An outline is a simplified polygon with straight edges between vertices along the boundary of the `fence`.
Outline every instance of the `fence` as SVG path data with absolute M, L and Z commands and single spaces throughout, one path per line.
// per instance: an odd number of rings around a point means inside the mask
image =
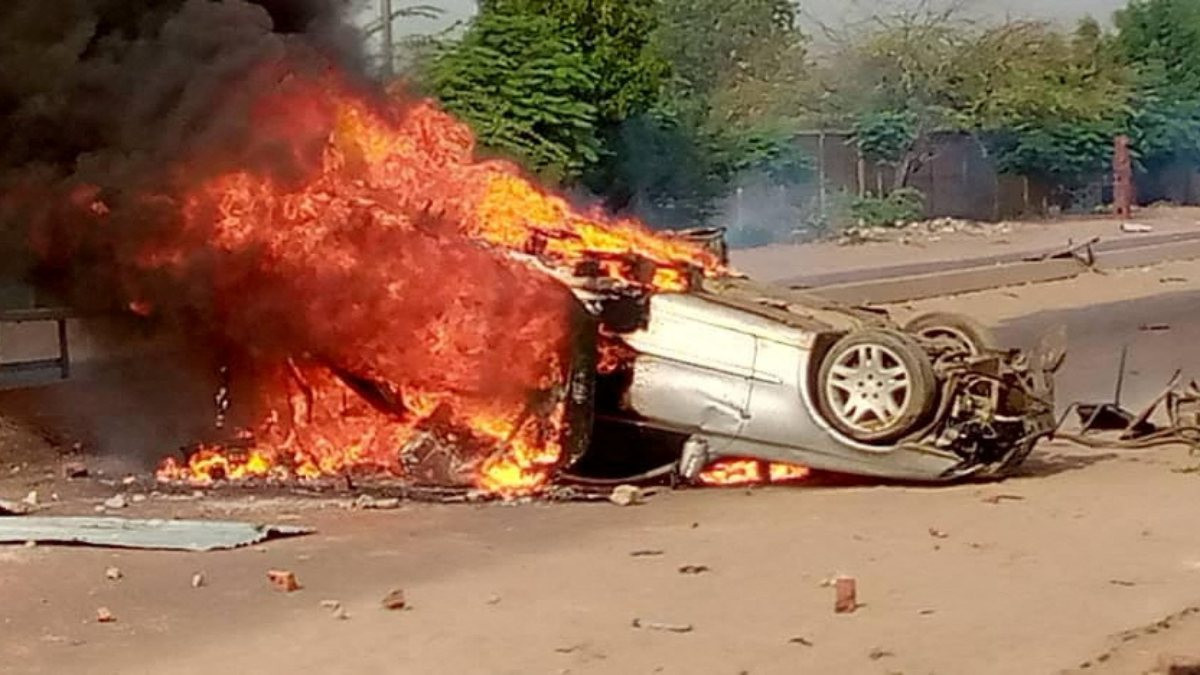
M 1002 175 L 977 139 L 966 133 L 937 133 L 925 141 L 928 145 L 927 159 L 910 175 L 907 184 L 921 191 L 926 196 L 926 215 L 930 217 L 954 217 L 986 221 L 1044 215 L 1054 204 L 1054 188 L 1026 177 Z M 813 160 L 818 190 L 816 207 L 822 213 L 828 213 L 839 195 L 880 194 L 886 192 L 895 181 L 895 168 L 889 165 L 867 161 L 856 147 L 848 131 L 813 131 L 800 134 L 795 141 Z
M 983 146 L 975 137 L 967 133 L 943 132 L 926 139 L 928 159 L 909 177 L 908 185 L 925 193 L 927 217 L 954 217 L 985 221 L 1045 216 L 1056 211 L 1081 213 L 1092 212 L 1111 200 L 1111 175 L 1100 175 L 1081 187 L 1068 187 L 1027 177 L 1001 174 Z M 816 209 L 822 214 L 828 214 L 839 195 L 883 194 L 894 183 L 894 167 L 864 160 L 847 131 L 812 131 L 799 134 L 795 142 L 813 159 L 817 182 Z M 1136 193 L 1141 204 L 1165 201 L 1183 205 L 1200 205 L 1200 175 L 1194 163 L 1182 161 L 1136 176 Z

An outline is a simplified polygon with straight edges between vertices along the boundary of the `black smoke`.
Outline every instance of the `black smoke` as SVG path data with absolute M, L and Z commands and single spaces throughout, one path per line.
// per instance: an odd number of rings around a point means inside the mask
M 211 428 L 213 372 L 239 358 L 202 329 L 175 315 L 143 320 L 130 313 L 119 314 L 131 296 L 120 265 L 148 237 L 169 236 L 179 217 L 177 166 L 188 164 L 190 181 L 239 168 L 268 169 L 283 177 L 320 151 L 299 152 L 251 136 L 248 114 L 255 99 L 293 74 L 336 68 L 350 78 L 362 76 L 358 36 L 342 19 L 347 13 L 344 0 L 0 0 L 0 291 L 16 283 L 37 286 L 43 301 L 118 318 L 87 322 L 90 342 L 106 343 L 105 356 L 122 360 L 64 387 L 32 390 L 0 400 L 0 416 L 54 418 L 49 422 L 98 449 L 154 458 Z M 172 358 L 127 357 L 134 334 L 166 344 Z M 85 207 L 94 198 L 112 211 L 98 220 Z M 204 322 L 205 308 L 193 306 L 193 316 Z
M 358 36 L 343 20 L 349 10 L 346 0 L 6 0 L 0 4 L 0 265 L 5 277 L 26 277 L 52 293 L 71 295 L 70 301 L 83 304 L 112 300 L 110 248 L 152 234 L 154 228 L 168 226 L 146 196 L 169 193 L 169 168 L 185 156 L 213 158 L 212 171 L 224 170 L 219 156 L 247 145 L 247 105 L 282 69 L 269 67 L 286 61 L 289 69 L 326 68 L 333 62 L 346 73 L 362 73 Z M 131 193 L 143 200 L 118 226 L 131 230 L 100 243 L 72 222 L 70 196 L 83 185 L 116 207 Z M 281 173 L 295 157 L 258 158 L 278 162 Z

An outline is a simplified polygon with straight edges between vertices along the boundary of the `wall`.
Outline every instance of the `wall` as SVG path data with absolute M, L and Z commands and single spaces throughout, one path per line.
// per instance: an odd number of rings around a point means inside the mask
M 951 217 L 987 221 L 1044 215 L 1051 205 L 1052 189 L 1027 178 L 999 174 L 980 144 L 970 134 L 940 133 L 930 138 L 929 159 L 910 176 L 908 184 L 926 194 L 926 216 L 931 217 Z M 836 206 L 839 195 L 885 194 L 894 183 L 894 169 L 890 166 L 865 162 L 853 143 L 851 133 L 843 131 L 813 131 L 800 134 L 795 142 L 813 158 L 820 187 L 819 208 L 823 213 Z

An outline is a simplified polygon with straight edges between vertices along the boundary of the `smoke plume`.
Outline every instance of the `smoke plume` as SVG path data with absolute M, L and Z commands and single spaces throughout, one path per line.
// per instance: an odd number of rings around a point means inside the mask
M 38 0 L 11 0 L 0 5 L 0 128 L 6 130 L 0 138 L 0 238 L 8 269 L 37 266 L 40 281 L 70 292 L 88 288 L 87 303 L 103 302 L 112 288 L 106 250 L 80 232 L 72 233 L 74 246 L 46 250 L 53 220 L 63 217 L 71 191 L 82 184 L 117 202 L 126 195 L 166 194 L 171 176 L 164 174 L 180 157 L 205 155 L 210 171 L 222 171 L 241 158 L 227 151 L 247 144 L 247 109 L 268 65 L 288 60 L 292 67 L 322 68 L 335 59 L 349 73 L 358 61 L 350 29 L 339 23 L 340 4 L 332 0 L 71 0 L 49 3 Z M 273 163 L 272 170 L 287 173 L 305 158 L 271 154 L 265 147 L 255 161 Z M 151 230 L 165 225 L 145 212 L 138 223 L 121 224 Z M 146 234 L 134 232 L 122 240 L 129 241 Z

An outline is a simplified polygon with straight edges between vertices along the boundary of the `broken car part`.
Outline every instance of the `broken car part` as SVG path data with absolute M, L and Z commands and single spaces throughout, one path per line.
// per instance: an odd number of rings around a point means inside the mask
M 207 551 L 232 549 L 259 543 L 269 539 L 309 534 L 313 530 L 302 527 L 267 525 L 228 521 L 140 520 L 116 518 L 66 517 L 22 517 L 18 518 L 0 518 L 0 544 L 22 544 L 26 542 L 86 545 L 104 547 L 160 550 Z
M 901 329 L 885 314 L 842 306 L 809 294 L 761 285 L 744 278 L 707 279 L 687 293 L 659 293 L 648 296 L 641 319 L 613 326 L 599 320 L 600 342 L 623 356 L 596 381 L 594 441 L 581 463 L 592 465 L 627 465 L 633 474 L 673 456 L 684 479 L 694 478 L 698 467 L 721 459 L 750 458 L 836 472 L 909 480 L 942 481 L 979 475 L 1004 475 L 1022 463 L 1037 441 L 1053 431 L 1053 373 L 1061 363 L 1061 349 L 1050 339 L 1034 354 L 996 349 L 983 330 L 973 331 L 969 320 L 949 316 Z M 606 302 L 629 299 L 613 297 L 587 279 L 564 279 L 592 314 L 603 317 Z

